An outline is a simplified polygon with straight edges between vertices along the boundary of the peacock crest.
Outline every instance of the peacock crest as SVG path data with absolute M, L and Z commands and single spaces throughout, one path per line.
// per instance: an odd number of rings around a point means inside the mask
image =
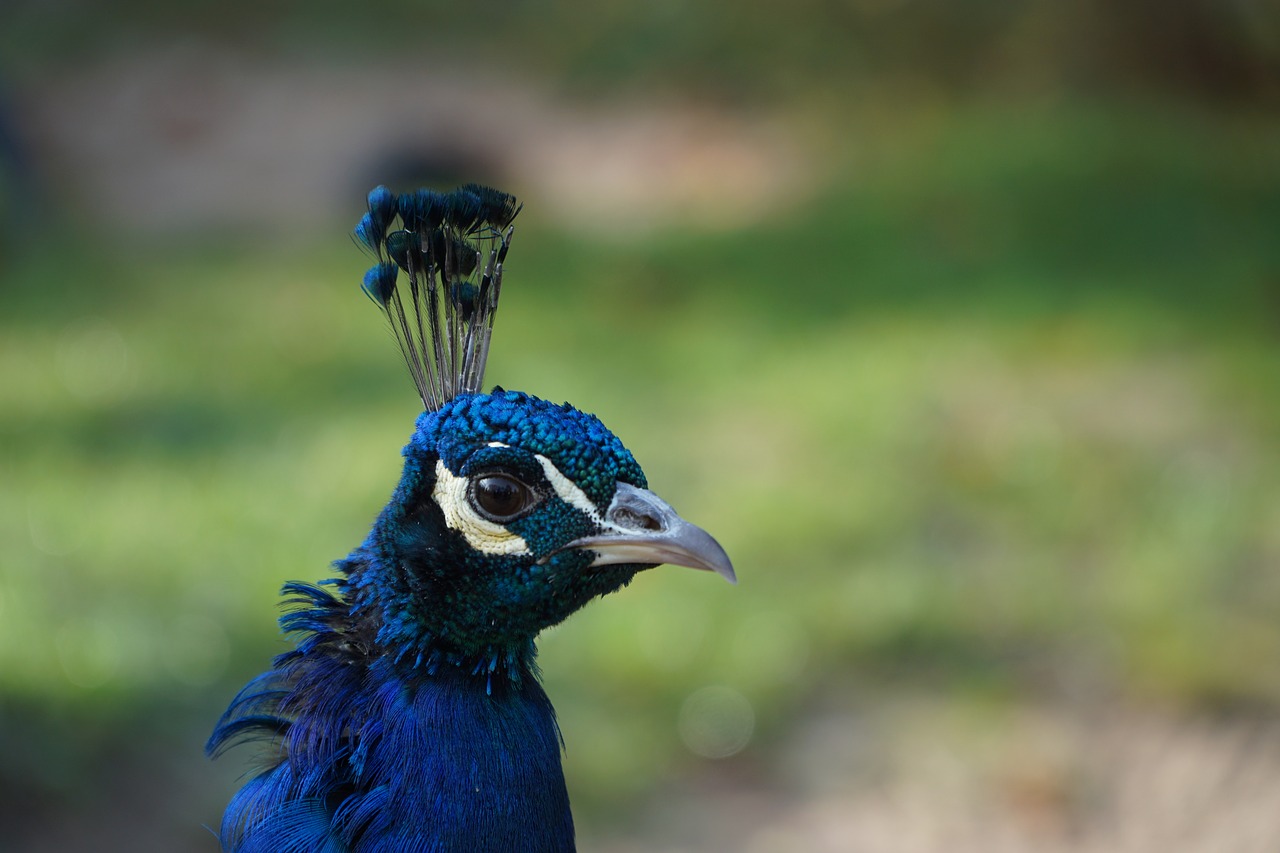
M 436 411 L 460 394 L 480 393 L 502 281 L 503 264 L 514 229 L 511 224 L 521 208 L 513 196 L 478 184 L 467 184 L 449 193 L 424 190 L 398 195 L 381 185 L 368 194 L 368 210 L 354 230 L 355 238 L 379 259 L 364 277 L 363 290 L 385 313 L 427 412 Z M 400 282 L 407 281 L 407 294 Z

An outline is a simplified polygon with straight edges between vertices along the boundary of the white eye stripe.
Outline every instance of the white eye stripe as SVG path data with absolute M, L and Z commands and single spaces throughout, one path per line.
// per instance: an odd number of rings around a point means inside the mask
M 469 483 L 468 478 L 454 475 L 441 460 L 437 460 L 436 480 L 432 496 L 444 515 L 447 526 L 461 533 L 472 547 L 482 553 L 493 555 L 532 555 L 526 540 L 498 524 L 480 516 L 471 505 L 467 495 Z
M 550 485 L 560 499 L 587 515 L 598 524 L 604 523 L 597 507 L 585 494 L 580 488 L 559 471 L 550 460 L 539 454 L 535 454 L 535 458 L 539 462 Z

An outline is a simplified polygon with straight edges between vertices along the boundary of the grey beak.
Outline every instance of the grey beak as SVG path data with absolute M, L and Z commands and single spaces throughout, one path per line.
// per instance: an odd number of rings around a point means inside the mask
M 736 577 L 729 557 L 717 541 L 704 530 L 682 519 L 672 507 L 652 492 L 619 482 L 615 496 L 607 512 L 604 532 L 572 541 L 567 547 L 594 551 L 598 555 L 592 566 L 638 563 L 665 563 L 715 572 L 736 585 Z

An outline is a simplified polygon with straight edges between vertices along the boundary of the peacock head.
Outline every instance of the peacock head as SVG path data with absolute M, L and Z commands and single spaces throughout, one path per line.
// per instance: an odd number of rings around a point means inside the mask
M 434 644 L 466 654 L 519 647 L 595 598 L 625 586 L 640 570 L 667 563 L 714 571 L 734 582 L 732 565 L 722 548 L 706 531 L 683 520 L 667 503 L 646 488 L 645 476 L 629 451 L 595 416 L 518 392 L 495 390 L 492 394 L 458 396 L 438 411 L 422 414 L 406 453 L 405 472 L 396 494 L 371 537 L 382 570 L 394 574 L 380 585 L 393 591 L 383 618 L 412 635 L 429 625 Z
M 380 259 L 365 279 L 365 290 L 386 312 L 426 408 L 406 449 L 404 476 L 364 547 L 363 561 L 348 568 L 360 603 L 377 608 L 380 640 L 401 650 L 412 649 L 431 666 L 444 657 L 502 663 L 526 653 L 537 633 L 561 621 L 593 598 L 625 586 L 641 570 L 665 563 L 709 570 L 736 581 L 729 558 L 711 535 L 686 521 L 652 491 L 630 451 L 595 416 L 519 392 L 479 390 L 516 206 L 513 197 L 471 184 L 452 193 L 420 192 L 398 197 L 381 187 L 369 195 L 369 210 L 355 233 Z

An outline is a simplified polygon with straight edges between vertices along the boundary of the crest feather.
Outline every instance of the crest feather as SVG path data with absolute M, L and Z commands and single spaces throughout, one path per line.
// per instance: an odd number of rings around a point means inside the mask
M 514 196 L 477 184 L 468 184 L 446 194 L 428 189 L 397 195 L 381 185 L 368 194 L 368 209 L 355 228 L 354 237 L 379 260 L 365 275 L 362 289 L 385 313 L 427 411 L 436 411 L 459 394 L 480 393 L 500 289 L 504 262 L 520 206 Z M 402 272 L 408 288 L 400 287 Z

